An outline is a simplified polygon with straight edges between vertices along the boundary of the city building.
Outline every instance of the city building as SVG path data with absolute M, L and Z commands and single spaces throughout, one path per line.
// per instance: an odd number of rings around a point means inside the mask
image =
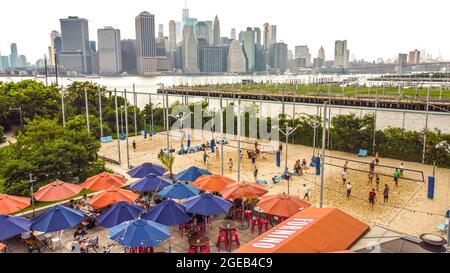
M 177 44 L 177 39 L 176 24 L 174 20 L 170 20 L 172 21 L 169 21 L 169 51 L 172 55 L 175 50 L 176 50 Z
M 254 27 L 255 35 L 255 40 L 256 38 L 255 42 L 257 46 L 261 45 L 261 29 L 258 27 Z
M 93 53 L 97 52 L 97 45 L 96 41 L 89 41 L 90 48 Z
M 347 40 L 336 40 L 335 43 L 334 65 L 334 67 L 341 68 L 348 68 L 349 64 L 349 58 L 350 54 L 348 49 L 347 46 Z
M 270 49 L 273 44 L 277 42 L 277 26 L 275 25 L 270 25 L 268 31 L 268 48 Z
M 278 43 L 274 43 L 272 46 L 270 60 L 271 68 L 276 71 L 280 73 L 284 73 L 286 71 L 288 64 L 288 53 L 287 44 L 286 44 L 282 42 Z
M 155 58 L 156 56 L 155 26 L 155 19 L 154 15 L 148 12 L 144 11 L 139 14 L 135 19 L 136 41 L 136 45 L 137 67 L 138 74 L 143 75 L 157 71 L 157 62 Z
M 421 51 L 420 51 L 416 49 L 414 51 L 410 51 L 409 54 L 409 63 L 412 64 L 416 64 L 420 63 L 421 57 Z
M 266 22 L 263 26 L 263 43 L 264 49 L 267 53 L 268 52 L 270 48 L 268 42 L 269 44 L 269 24 L 267 23 Z
M 324 46 L 321 46 L 318 52 L 318 54 L 317 58 L 320 58 L 325 60 L 325 51 L 323 47 Z
M 129 74 L 136 74 L 137 72 L 137 61 L 136 44 L 136 40 L 132 39 L 126 39 L 121 41 L 121 45 L 122 65 L 122 71 L 126 72 Z
M 60 19 L 62 45 L 62 49 L 60 55 L 60 63 L 66 70 L 73 71 L 77 73 L 88 74 L 92 74 L 92 51 L 90 46 L 88 20 L 74 16 L 67 17 L 69 18 Z
M 236 40 L 236 30 L 237 29 L 233 28 L 232 27 L 230 35 L 230 39 L 235 40 Z
M 9 60 L 9 56 L 0 56 L 0 70 L 5 70 L 9 68 L 10 66 Z
M 247 63 L 246 67 L 248 72 L 253 72 L 255 68 L 256 58 L 255 31 L 251 29 L 253 28 L 248 27 L 246 31 L 243 32 L 243 46 L 246 59 Z
M 198 39 L 205 39 L 208 45 L 212 44 L 212 41 L 210 41 L 210 33 L 209 24 L 205 21 L 199 21 L 196 25 L 195 27 L 196 33 Z
M 27 63 L 27 59 L 25 55 L 19 55 L 17 66 L 18 67 L 25 68 L 23 67 L 28 67 L 29 65 Z
M 227 63 L 227 71 L 231 73 L 242 73 L 246 72 L 246 60 L 244 54 L 244 53 L 240 44 L 238 40 L 233 40 L 230 44 L 228 52 Z
M 195 34 L 194 27 L 187 22 L 183 30 L 183 64 L 183 70 L 189 72 L 199 72 L 198 65 L 198 57 L 197 38 Z
M 201 72 L 214 73 L 227 72 L 227 59 L 226 59 L 228 51 L 228 47 L 224 46 L 204 46 L 199 49 L 199 64 Z
M 264 48 L 262 45 L 256 45 L 256 54 L 255 67 L 255 71 L 259 72 L 266 71 L 266 56 Z
M 325 64 L 325 59 L 323 58 L 316 57 L 318 58 L 314 58 L 313 61 L 313 67 L 316 68 L 320 68 L 324 66 Z
M 19 65 L 19 58 L 18 54 L 17 45 L 16 43 L 11 43 L 10 47 L 11 53 L 9 57 L 9 61 L 10 67 L 18 67 Z
M 306 66 L 311 66 L 311 55 L 309 51 L 309 49 L 307 45 L 300 45 L 295 47 L 295 58 L 297 59 L 302 58 L 306 60 Z
M 102 29 L 98 29 L 98 47 L 99 69 L 99 74 L 104 75 L 119 75 L 122 71 L 122 56 L 121 47 L 120 30 L 116 29 L 112 27 L 105 27 Z
M 55 65 L 56 61 L 55 58 L 59 60 L 59 56 L 62 50 L 62 44 L 61 35 L 58 31 L 54 30 L 50 33 L 50 42 L 49 55 L 50 65 Z M 56 53 L 56 57 L 55 55 Z
M 216 46 L 220 44 L 220 23 L 217 15 L 216 15 L 214 20 L 213 31 L 213 45 L 217 45 Z

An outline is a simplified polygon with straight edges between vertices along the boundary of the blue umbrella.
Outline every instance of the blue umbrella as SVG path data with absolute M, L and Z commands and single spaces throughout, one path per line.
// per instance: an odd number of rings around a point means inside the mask
M 21 217 L 0 214 L 0 241 L 2 241 L 22 233 L 23 232 L 28 231 L 30 228 L 31 223 L 28 219 Z
M 190 185 L 187 185 L 183 183 L 176 183 L 158 192 L 156 195 L 163 198 L 174 199 L 183 199 L 191 197 L 198 195 L 200 191 L 196 188 Z
M 160 245 L 161 241 L 166 239 L 170 237 L 168 227 L 149 220 L 139 219 L 128 221 L 108 229 L 108 234 L 110 239 L 116 241 L 120 244 L 126 247 L 155 246 Z
M 162 176 L 166 171 L 166 169 L 162 166 L 156 164 L 150 163 L 143 163 L 143 164 L 136 167 L 127 172 L 131 177 L 136 178 L 143 178 L 147 176 L 147 175 L 154 174 Z
M 57 205 L 50 208 L 36 218 L 29 229 L 44 232 L 51 232 L 58 231 L 73 227 L 78 224 L 84 220 L 84 214 L 82 211 L 60 205 Z
M 130 185 L 130 189 L 134 191 L 141 192 L 146 192 L 156 190 L 160 190 L 173 184 L 172 183 L 171 181 L 160 176 L 158 176 L 154 174 L 151 174 L 147 176 L 138 180 Z
M 172 200 L 165 200 L 150 210 L 150 211 L 141 217 L 144 219 L 150 220 L 152 221 L 169 226 L 179 225 L 190 221 L 192 217 L 191 217 L 185 213 L 185 208 L 181 205 L 177 203 Z
M 105 212 L 99 216 L 98 221 L 100 226 L 108 228 L 112 227 L 127 221 L 135 219 L 138 215 L 142 212 L 143 208 L 127 202 L 122 201 L 115 204 Z
M 200 176 L 205 175 L 209 175 L 213 174 L 211 173 L 207 170 L 198 168 L 198 167 L 193 166 L 179 173 L 175 176 L 175 179 L 181 181 L 186 181 L 193 182 L 197 180 Z
M 228 201 L 221 197 L 213 195 L 209 193 L 204 193 L 197 196 L 191 198 L 183 203 L 181 204 L 186 208 L 186 212 L 200 215 L 205 216 L 213 215 L 223 213 L 227 213 L 232 206 L 232 203 Z

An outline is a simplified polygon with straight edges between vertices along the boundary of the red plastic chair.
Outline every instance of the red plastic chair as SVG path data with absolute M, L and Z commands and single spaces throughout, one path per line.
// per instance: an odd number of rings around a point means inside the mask
M 239 247 L 240 245 L 238 234 L 238 231 L 235 229 L 234 229 L 230 231 L 231 239 L 231 247 L 234 241 L 235 245 L 236 243 L 236 247 Z
M 210 246 L 208 243 L 208 245 L 201 247 L 199 254 L 200 253 L 210 253 Z
M 190 246 L 188 250 L 188 253 L 193 253 L 191 254 L 196 253 L 197 253 L 197 248 L 192 246 Z
M 240 208 L 236 209 L 233 211 L 233 218 L 236 219 L 241 219 L 242 213 L 242 209 Z
M 227 250 L 228 246 L 228 242 L 227 233 L 224 231 L 220 231 L 219 234 L 216 246 L 217 246 L 219 252 L 220 250 L 220 246 L 223 242 L 224 243 Z
M 253 235 L 254 229 L 256 227 L 257 225 L 259 230 L 259 226 L 260 218 L 259 218 L 255 216 L 254 216 L 250 219 L 252 220 L 251 223 L 251 230 Z
M 268 223 L 269 221 L 267 219 L 261 218 L 259 222 L 259 227 L 258 225 L 259 231 L 259 236 L 262 232 L 263 228 L 264 228 L 266 232 L 268 229 Z
M 250 224 L 252 216 L 252 211 L 250 210 L 245 210 L 244 213 L 244 215 L 247 220 L 249 227 L 250 225 Z

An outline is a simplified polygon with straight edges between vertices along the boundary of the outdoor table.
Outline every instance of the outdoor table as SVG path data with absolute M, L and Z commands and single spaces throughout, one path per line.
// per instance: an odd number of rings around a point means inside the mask
M 53 236 L 51 234 L 37 231 L 33 231 L 32 234 L 37 241 L 41 243 L 46 247 L 49 249 L 51 249 L 50 244 L 50 240 Z
M 239 223 L 235 221 L 229 220 L 225 220 L 221 222 L 220 221 L 219 228 L 222 230 L 226 231 L 229 242 L 229 252 L 231 252 L 231 244 L 232 240 L 231 235 L 231 230 L 232 230 L 236 229 L 239 225 Z
M 189 245 L 195 247 L 197 252 L 197 250 L 198 248 L 203 247 L 209 244 L 210 240 L 209 237 L 205 236 L 192 236 L 192 237 L 188 239 L 188 241 Z

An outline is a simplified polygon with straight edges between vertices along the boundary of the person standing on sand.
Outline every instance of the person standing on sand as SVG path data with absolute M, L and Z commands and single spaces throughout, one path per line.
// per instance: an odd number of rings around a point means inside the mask
M 376 181 L 376 188 L 378 192 L 379 188 L 380 178 L 378 174 L 377 174 L 375 179 Z
M 229 171 L 231 172 L 233 168 L 233 162 L 231 157 L 228 162 Z
M 380 159 L 379 154 L 380 153 L 376 152 L 375 157 L 375 161 L 378 166 L 380 160 L 378 159 Z
M 255 164 L 254 169 L 254 176 L 255 182 L 257 179 L 258 173 L 258 169 Z
M 349 199 L 351 196 L 352 186 L 350 182 L 348 182 L 346 186 L 346 197 Z
M 404 167 L 403 161 L 400 166 L 400 177 L 403 177 Z
M 216 159 L 219 159 L 220 158 L 220 154 L 219 149 L 216 149 Z
M 371 206 L 372 211 L 373 209 L 376 198 L 375 188 L 374 190 L 373 188 L 371 192 L 369 192 L 369 202 Z
M 400 173 L 399 169 L 396 169 L 394 173 L 394 178 L 395 186 L 399 187 L 398 186 L 398 181 L 400 177 Z
M 136 152 L 136 149 L 137 145 L 135 140 L 133 140 L 132 145 L 134 152 Z
M 343 185 L 345 185 L 346 181 L 347 181 L 348 173 L 347 169 L 345 167 L 341 173 L 341 176 L 343 181 Z
M 208 154 L 207 156 L 206 150 L 204 150 L 203 157 L 203 165 L 206 165 L 207 161 Z
M 282 153 L 283 147 L 282 143 L 280 143 L 279 148 L 280 156 Z
M 390 188 L 389 187 L 386 183 L 385 186 L 383 193 L 384 198 L 384 202 L 388 202 Z
M 310 201 L 309 194 L 310 188 L 305 184 L 303 184 L 304 190 L 304 195 L 303 200 L 309 199 L 307 200 Z
M 372 161 L 369 165 L 369 171 L 370 173 L 374 173 L 375 167 L 375 161 Z
M 369 173 L 368 178 L 368 184 L 372 185 L 374 174 L 373 173 Z

